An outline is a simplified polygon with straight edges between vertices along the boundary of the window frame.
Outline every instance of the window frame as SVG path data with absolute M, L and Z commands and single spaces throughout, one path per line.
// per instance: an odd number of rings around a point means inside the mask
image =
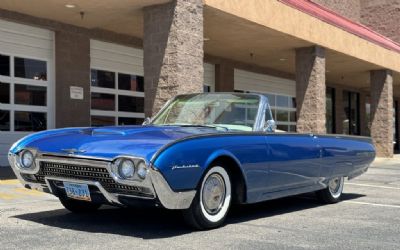
M 118 96 L 122 95 L 123 96 L 145 98 L 145 93 L 143 92 L 128 90 L 123 90 L 119 89 L 118 75 L 119 73 L 123 74 L 134 75 L 144 77 L 142 74 L 131 72 L 122 71 L 109 68 L 97 67 L 91 67 L 90 70 L 90 122 L 92 127 L 92 116 L 114 117 L 114 125 L 118 126 L 119 118 L 128 118 L 145 119 L 145 114 L 140 112 L 134 112 L 118 111 L 119 105 L 119 100 Z M 114 74 L 115 88 L 108 88 L 92 86 L 91 81 L 91 74 L 92 70 L 104 71 L 113 72 Z M 93 93 L 110 94 L 115 96 L 114 110 L 110 110 L 108 111 L 104 110 L 92 109 L 92 101 L 91 94 Z
M 25 133 L 23 134 L 34 132 L 38 131 L 15 131 L 15 112 L 21 111 L 26 112 L 35 112 L 42 113 L 46 114 L 46 129 L 50 129 L 54 127 L 54 98 L 53 94 L 54 90 L 54 82 L 52 69 L 52 60 L 28 55 L 11 53 L 5 53 L 1 52 L 2 55 L 9 56 L 10 60 L 10 76 L 0 75 L 0 82 L 8 83 L 10 91 L 10 102 L 7 104 L 0 103 L 0 110 L 10 111 L 10 130 L 1 132 Z M 19 58 L 37 60 L 44 61 L 46 64 L 46 80 L 39 80 L 17 77 L 15 75 L 15 57 Z M 46 87 L 46 106 L 40 106 L 25 104 L 15 104 L 15 85 L 24 85 L 40 87 Z

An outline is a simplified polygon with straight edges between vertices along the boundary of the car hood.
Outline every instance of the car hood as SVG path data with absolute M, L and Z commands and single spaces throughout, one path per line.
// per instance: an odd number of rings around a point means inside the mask
M 68 148 L 77 151 L 74 155 L 79 156 L 95 157 L 111 159 L 120 155 L 128 155 L 141 157 L 149 161 L 158 150 L 165 145 L 176 140 L 194 135 L 214 133 L 219 132 L 213 128 L 195 127 L 165 126 L 123 126 L 119 127 L 83 128 L 70 128 L 50 130 L 32 134 L 22 139 L 13 145 L 9 152 L 16 153 L 24 148 L 35 148 L 44 153 L 63 154 L 67 154 Z

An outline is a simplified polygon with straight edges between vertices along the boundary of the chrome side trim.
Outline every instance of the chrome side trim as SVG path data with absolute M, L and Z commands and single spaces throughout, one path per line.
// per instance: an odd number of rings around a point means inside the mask
M 181 192 L 174 192 L 170 187 L 166 180 L 158 170 L 152 167 L 150 169 L 150 174 L 153 185 L 158 198 L 163 206 L 168 209 L 185 209 L 189 208 L 196 194 L 196 190 L 193 190 Z

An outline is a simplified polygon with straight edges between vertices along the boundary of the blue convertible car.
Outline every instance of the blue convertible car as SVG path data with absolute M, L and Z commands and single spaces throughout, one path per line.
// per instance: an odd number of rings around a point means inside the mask
M 152 119 L 148 119 L 143 126 L 104 127 L 98 128 L 70 128 L 44 131 L 27 136 L 14 144 L 9 153 L 9 161 L 16 175 L 25 187 L 51 193 L 57 196 L 65 207 L 72 212 L 89 212 L 97 209 L 103 204 L 122 206 L 133 206 L 145 203 L 170 209 L 181 209 L 187 222 L 199 229 L 213 228 L 222 225 L 232 203 L 254 203 L 286 196 L 315 191 L 319 199 L 326 203 L 334 203 L 339 201 L 343 190 L 344 178 L 353 178 L 365 172 L 375 157 L 375 150 L 369 138 L 337 135 L 324 135 L 285 133 L 276 133 L 267 98 L 259 94 L 216 93 L 212 94 L 195 94 L 178 96 L 172 100 Z

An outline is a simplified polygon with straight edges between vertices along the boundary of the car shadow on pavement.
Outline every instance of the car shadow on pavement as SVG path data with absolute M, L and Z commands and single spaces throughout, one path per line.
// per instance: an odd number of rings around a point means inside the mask
M 138 209 L 130 208 L 125 209 L 106 206 L 96 212 L 88 214 L 74 214 L 64 209 L 59 209 L 55 210 L 32 213 L 18 215 L 13 217 L 20 219 L 42 224 L 47 226 L 65 229 L 88 232 L 114 234 L 149 239 L 165 238 L 187 234 L 194 231 L 185 224 L 181 212 L 177 211 L 154 208 L 142 208 Z M 291 197 L 270 201 L 255 204 L 234 206 L 227 219 L 227 224 L 233 224 L 290 213 L 322 206 L 311 193 L 303 195 Z M 356 199 L 363 196 L 361 195 L 348 193 L 343 195 L 343 200 Z
M 259 203 L 255 204 L 249 204 L 237 206 L 233 207 L 229 217 L 227 219 L 227 223 L 229 224 L 245 222 L 260 218 L 270 217 L 285 214 L 318 207 L 327 206 L 318 201 L 314 193 L 309 193 L 301 195 L 278 199 Z M 342 200 L 351 200 L 360 198 L 366 196 L 361 194 L 349 193 L 342 193 Z

